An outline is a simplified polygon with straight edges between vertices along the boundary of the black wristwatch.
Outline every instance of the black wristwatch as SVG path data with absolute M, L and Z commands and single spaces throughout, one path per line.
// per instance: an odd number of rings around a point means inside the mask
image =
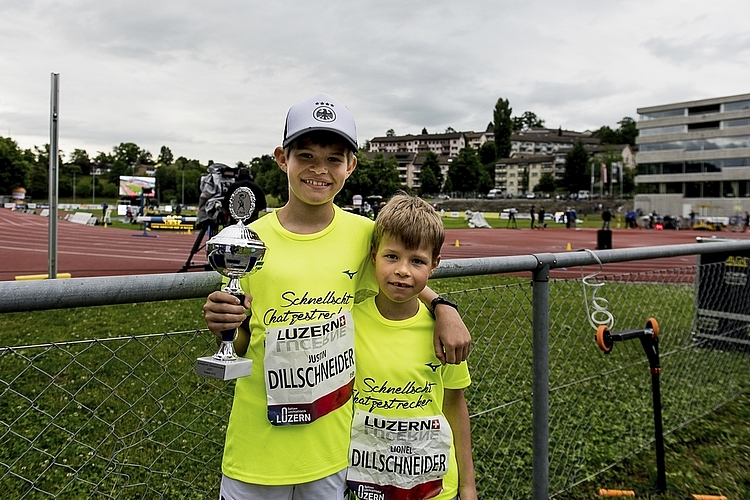
M 429 310 L 433 317 L 435 317 L 435 309 L 438 304 L 442 304 L 447 305 L 454 308 L 454 309 L 458 310 L 458 305 L 442 296 L 439 295 L 433 299 L 430 304 Z

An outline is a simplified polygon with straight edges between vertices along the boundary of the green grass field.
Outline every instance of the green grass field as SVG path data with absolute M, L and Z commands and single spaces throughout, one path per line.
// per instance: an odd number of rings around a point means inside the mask
M 0 403 L 4 433 L 0 445 L 0 478 L 9 499 L 30 491 L 27 478 L 34 478 L 37 489 L 59 493 L 59 498 L 88 498 L 94 491 L 118 498 L 196 498 L 213 497 L 232 385 L 198 379 L 191 371 L 195 358 L 213 351 L 212 339 L 203 329 L 202 298 L 178 301 L 6 314 L 0 319 L 0 343 L 5 346 L 33 346 L 56 342 L 65 344 L 0 351 L 4 390 Z M 580 282 L 550 283 L 550 446 L 551 452 L 550 493 L 565 488 L 557 497 L 575 499 L 594 498 L 597 487 L 650 490 L 656 477 L 653 447 L 647 447 L 590 480 L 586 479 L 637 449 L 639 441 L 653 435 L 647 372 L 639 345 L 622 345 L 608 357 L 596 349 L 580 303 Z M 700 418 L 666 437 L 669 491 L 685 493 L 721 493 L 731 498 L 750 498 L 750 407 L 747 394 L 747 354 L 682 348 L 689 333 L 694 297 L 691 285 L 634 283 L 607 283 L 606 296 L 612 299 L 610 309 L 621 325 L 641 325 L 645 314 L 659 318 L 663 331 L 665 426 L 673 426 L 683 418 L 709 409 L 693 408 L 737 389 L 746 393 L 706 418 Z M 473 383 L 467 394 L 471 410 L 477 473 L 483 498 L 529 498 L 531 470 L 530 354 L 531 308 L 529 279 L 484 276 L 433 280 L 429 285 L 457 300 L 475 341 L 470 361 Z M 126 338 L 93 342 L 89 339 Z M 155 334 L 135 340 L 130 336 Z M 632 307 L 637 301 L 650 307 Z M 165 336 L 161 332 L 188 332 Z

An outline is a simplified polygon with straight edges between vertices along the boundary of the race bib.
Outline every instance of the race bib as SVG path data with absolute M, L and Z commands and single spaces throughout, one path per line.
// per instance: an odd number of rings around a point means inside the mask
M 346 310 L 334 318 L 319 322 L 292 325 L 267 329 L 264 361 L 268 411 L 268 419 L 272 425 L 288 425 L 309 423 L 341 407 L 351 398 L 354 382 L 354 331 L 351 312 Z
M 433 498 L 442 491 L 442 478 L 448 471 L 452 434 L 448 422 L 442 415 L 417 418 L 389 418 L 356 409 L 352 425 L 347 486 L 361 499 L 398 500 L 415 500 Z

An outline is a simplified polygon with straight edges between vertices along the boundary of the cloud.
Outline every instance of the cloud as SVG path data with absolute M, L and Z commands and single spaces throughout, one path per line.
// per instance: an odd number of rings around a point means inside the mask
M 624 116 L 636 116 L 636 107 L 745 92 L 750 71 L 745 63 L 750 38 L 744 25 L 749 11 L 746 0 L 685 1 L 679 10 L 668 0 L 529 2 L 481 0 L 466 5 L 442 0 L 382 0 L 276 1 L 192 0 L 155 2 L 148 0 L 62 0 L 58 2 L 0 0 L 0 45 L 14 48 L 0 53 L 0 134 L 9 134 L 25 148 L 49 142 L 49 73 L 61 73 L 61 147 L 108 151 L 121 142 L 134 142 L 155 154 L 165 144 L 178 156 L 231 163 L 268 153 L 280 142 L 285 114 L 291 104 L 323 90 L 349 105 L 356 118 L 361 143 L 392 128 L 399 133 L 439 132 L 450 126 L 457 130 L 485 130 L 498 97 L 508 98 L 515 112 L 533 111 L 550 125 L 580 130 L 615 124 Z
M 740 62 L 747 60 L 747 54 L 750 49 L 750 34 L 739 35 L 735 34 L 725 34 L 720 36 L 702 35 L 695 39 L 688 39 L 668 37 L 654 37 L 645 41 L 643 45 L 654 57 L 664 60 L 676 65 L 693 67 L 710 64 L 719 60 L 725 62 L 729 60 Z

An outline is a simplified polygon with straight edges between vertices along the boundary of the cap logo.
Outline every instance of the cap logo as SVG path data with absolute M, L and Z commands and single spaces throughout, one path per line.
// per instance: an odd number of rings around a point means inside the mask
M 316 107 L 313 112 L 313 118 L 318 121 L 328 123 L 332 122 L 336 120 L 336 115 L 333 109 L 333 105 L 325 102 L 315 102 Z

